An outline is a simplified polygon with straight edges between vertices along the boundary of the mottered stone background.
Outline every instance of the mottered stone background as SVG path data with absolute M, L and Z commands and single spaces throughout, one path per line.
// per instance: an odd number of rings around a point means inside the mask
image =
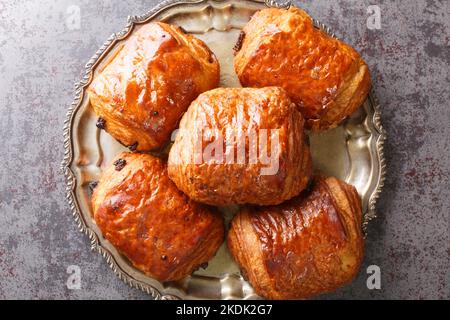
M 143 14 L 158 1 L 92 1 L 66 0 L 20 1 L 0 0 L 0 292 L 0 299 L 53 299 L 149 299 L 144 293 L 128 287 L 117 278 L 98 254 L 90 251 L 87 237 L 77 231 L 64 194 L 64 179 L 59 169 L 63 154 L 62 129 L 66 111 L 72 100 L 75 81 L 79 80 L 85 63 L 109 36 L 123 28 L 127 15 Z M 384 191 L 378 205 L 379 218 L 370 224 L 364 264 L 358 277 L 352 284 L 322 298 L 364 298 L 375 299 L 450 298 L 449 231 L 450 198 L 449 171 L 450 140 L 449 67 L 450 2 L 445 0 L 347 1 L 295 1 L 312 15 L 334 29 L 338 35 L 358 49 L 369 64 L 374 81 L 375 91 L 382 105 L 383 122 L 389 136 L 385 149 L 389 169 Z M 369 290 L 366 285 L 367 266 L 375 264 L 381 268 L 381 290 Z M 69 290 L 66 285 L 69 265 L 78 265 L 81 270 L 81 290 Z M 367 27 L 368 5 L 378 5 L 381 10 L 381 30 L 371 30 Z M 70 17 L 79 9 L 79 28 Z

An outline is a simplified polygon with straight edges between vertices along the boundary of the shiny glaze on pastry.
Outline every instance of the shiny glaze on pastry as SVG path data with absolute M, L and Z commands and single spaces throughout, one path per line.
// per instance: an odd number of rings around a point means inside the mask
M 172 132 L 177 126 L 180 119 L 192 101 L 201 93 L 218 86 L 220 73 L 219 64 L 215 56 L 203 42 L 191 35 L 185 33 L 181 28 L 160 22 L 141 25 L 117 50 L 107 63 L 94 78 L 88 90 L 91 104 L 103 125 L 101 126 L 121 143 L 138 151 L 147 151 L 160 148 L 169 140 Z
M 258 294 L 266 298 L 275 299 L 293 299 L 308 298 L 334 290 L 351 281 L 357 273 L 363 258 L 363 239 L 361 227 L 362 220 L 361 201 L 354 187 L 332 177 L 317 177 L 311 191 L 303 193 L 299 196 L 278 206 L 258 207 L 246 207 L 233 218 L 228 236 L 228 245 L 231 253 L 241 268 L 243 274 L 250 282 Z
M 98 184 L 95 188 L 92 199 L 94 218 L 103 235 L 115 248 L 129 259 L 133 265 L 151 277 L 161 281 L 178 280 L 191 274 L 195 269 L 212 258 L 223 241 L 224 233 L 224 226 L 222 218 L 215 209 L 196 203 L 180 192 L 167 176 L 166 164 L 161 160 L 148 154 L 126 153 L 121 153 L 114 159 L 113 164 L 105 169 Z
M 362 105 L 371 87 L 371 81 L 369 71 L 366 64 L 355 50 L 346 44 L 329 36 L 313 26 L 312 20 L 304 11 L 292 6 L 289 10 L 272 8 L 264 9 L 256 13 L 244 28 L 236 45 L 235 68 L 242 85 L 250 87 L 279 86 L 286 89 L 292 100 L 296 104 L 307 121 L 307 127 L 316 130 L 328 129 L 336 126 L 345 118 Z
M 311 175 L 311 158 L 306 136 L 303 129 L 304 120 L 283 89 L 275 87 L 265 88 L 220 88 L 203 93 L 192 104 L 180 122 L 180 131 L 169 154 L 168 167 L 169 176 L 181 190 L 194 200 L 208 204 L 222 206 L 247 203 L 264 205 L 280 203 L 297 195 L 306 187 Z M 207 152 L 209 147 L 218 141 L 217 136 L 224 137 L 221 151 Z M 268 142 L 266 149 L 258 147 L 258 151 L 252 153 L 250 145 L 254 146 L 264 140 L 265 134 Z M 215 153 L 222 155 L 222 159 L 204 156 Z M 227 139 L 227 133 L 235 133 L 235 139 Z M 238 161 L 238 154 L 245 155 L 245 161 Z M 270 155 L 271 161 L 262 159 L 266 154 Z M 237 146 L 242 146 L 242 141 L 245 141 L 245 149 Z M 220 134 L 205 134 L 205 132 L 216 132 Z M 228 149 L 230 156 L 223 155 Z M 251 154 L 256 155 L 251 162 Z M 275 142 L 278 133 L 278 143 Z M 237 150 L 243 150 L 242 154 Z M 273 154 L 271 150 L 274 145 Z

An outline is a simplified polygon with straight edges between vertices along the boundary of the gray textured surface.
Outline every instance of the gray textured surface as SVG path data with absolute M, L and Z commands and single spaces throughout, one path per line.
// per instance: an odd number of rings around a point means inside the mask
M 64 196 L 64 180 L 58 169 L 63 155 L 62 128 L 66 110 L 73 98 L 73 85 L 80 77 L 84 64 L 110 34 L 119 30 L 125 25 L 127 15 L 145 13 L 156 1 L 68 1 L 9 1 L 0 1 L 0 135 L 1 139 L 0 166 L 0 298 L 53 299 L 88 299 L 107 298 L 148 299 L 146 295 L 125 285 L 112 273 L 99 255 L 89 251 L 88 238 L 77 231 Z M 450 263 L 449 218 L 450 210 L 449 159 L 450 149 L 449 66 L 450 2 L 445 0 L 348 1 L 298 1 L 309 13 L 334 29 L 339 36 L 355 46 L 367 61 L 371 69 L 376 93 L 382 105 L 383 122 L 389 136 L 386 146 L 388 173 L 385 189 L 378 206 L 379 218 L 370 225 L 365 262 L 358 278 L 352 284 L 325 298 L 445 298 L 450 299 Z M 367 290 L 365 268 L 372 264 L 380 265 L 382 275 L 382 290 Z M 83 285 L 80 290 L 69 290 L 66 286 L 68 265 L 80 265 Z M 366 27 L 367 7 L 377 3 L 381 9 L 381 30 L 370 30 Z M 68 8 L 73 4 L 81 9 L 80 29 L 71 31 L 67 24 Z

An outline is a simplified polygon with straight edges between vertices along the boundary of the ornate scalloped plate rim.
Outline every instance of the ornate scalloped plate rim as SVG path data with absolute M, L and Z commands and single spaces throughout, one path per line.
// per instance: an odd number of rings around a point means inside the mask
M 73 120 L 82 102 L 85 90 L 92 80 L 94 69 L 101 60 L 116 43 L 126 38 L 132 31 L 135 25 L 144 24 L 162 12 L 176 6 L 197 4 L 207 2 L 204 0 L 165 0 L 143 15 L 137 16 L 128 16 L 127 24 L 122 31 L 112 34 L 91 58 L 85 66 L 85 73 L 83 77 L 75 86 L 75 97 L 67 112 L 64 124 L 64 156 L 61 167 L 66 180 L 66 197 L 79 231 L 84 233 L 90 238 L 91 250 L 96 251 L 101 254 L 115 274 L 123 281 L 131 287 L 141 290 L 156 299 L 166 300 L 181 299 L 174 295 L 164 294 L 154 287 L 141 281 L 134 279 L 119 267 L 112 254 L 100 244 L 97 234 L 88 227 L 80 210 L 75 194 L 77 183 L 74 173 L 70 167 L 73 161 L 73 143 L 71 136 Z M 369 205 L 363 226 L 364 232 L 367 232 L 367 223 L 376 217 L 376 203 L 384 185 L 386 166 L 384 155 L 384 143 L 386 139 L 386 133 L 381 123 L 381 115 L 380 106 L 372 89 L 368 97 L 372 102 L 374 112 L 372 120 L 376 137 L 375 142 L 376 155 L 378 159 L 378 181 L 375 189 L 369 199 Z M 291 6 L 291 1 L 281 4 L 271 0 L 245 0 L 253 3 L 287 8 Z M 329 28 L 315 19 L 314 24 L 329 34 L 335 36 Z M 218 3 L 224 2 L 220 0 L 211 0 Z

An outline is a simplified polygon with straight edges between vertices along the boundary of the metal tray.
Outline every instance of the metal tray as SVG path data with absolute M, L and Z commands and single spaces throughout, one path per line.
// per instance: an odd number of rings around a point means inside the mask
M 96 117 L 87 98 L 86 89 L 99 68 L 110 58 L 112 54 L 129 35 L 143 24 L 156 20 L 177 24 L 206 42 L 220 60 L 221 66 L 221 86 L 240 86 L 233 68 L 233 53 L 232 49 L 241 29 L 255 11 L 267 6 L 289 6 L 290 2 L 278 3 L 274 1 L 240 0 L 205 0 L 175 1 L 166 1 L 142 16 L 130 16 L 125 28 L 108 39 L 87 64 L 84 77 L 76 86 L 74 101 L 68 111 L 64 129 L 64 138 L 65 155 L 62 165 L 67 185 L 66 191 L 71 210 L 80 230 L 89 236 L 92 250 L 98 251 L 106 260 L 116 275 L 132 287 L 143 290 L 156 299 L 258 299 L 252 288 L 241 276 L 239 270 L 223 244 L 216 256 L 211 260 L 207 269 L 196 272 L 182 281 L 162 283 L 150 278 L 132 266 L 102 235 L 92 218 L 92 210 L 90 204 L 89 182 L 98 180 L 103 167 L 119 152 L 126 149 L 106 133 L 95 126 Z M 385 134 L 380 122 L 379 106 L 372 92 L 362 107 L 337 128 L 320 134 L 311 135 L 311 148 L 315 167 L 325 173 L 342 179 L 356 187 L 362 199 L 365 231 L 368 222 L 376 216 L 375 204 L 383 185 L 385 165 L 383 154 L 383 145 Z M 330 29 L 315 20 L 316 26 L 331 34 Z M 224 214 L 229 219 L 235 210 L 225 209 Z

